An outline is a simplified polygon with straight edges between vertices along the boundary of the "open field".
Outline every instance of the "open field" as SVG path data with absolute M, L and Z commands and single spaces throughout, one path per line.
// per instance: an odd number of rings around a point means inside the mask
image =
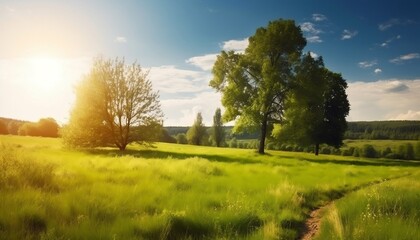
M 153 149 L 133 145 L 123 154 L 114 149 L 99 149 L 88 151 L 78 151 L 63 149 L 60 140 L 47 138 L 0 136 L 0 239 L 297 239 L 310 210 L 348 194 L 335 204 L 336 215 L 340 216 L 342 229 L 337 232 L 344 239 L 366 230 L 360 230 L 368 202 L 374 213 L 385 212 L 392 207 L 397 208 L 382 220 L 371 219 L 368 223 L 380 232 L 381 227 L 386 227 L 390 232 L 404 226 L 401 231 L 409 233 L 405 239 L 418 235 L 420 190 L 419 186 L 420 162 L 412 161 L 369 159 L 322 155 L 317 157 L 306 153 L 268 151 L 267 155 L 261 156 L 250 150 L 219 148 L 157 143 Z M 324 220 L 322 236 L 337 236 L 334 225 Z M 352 192 L 356 189 L 385 179 L 392 180 Z M 384 232 L 364 239 L 383 239 L 388 232 Z

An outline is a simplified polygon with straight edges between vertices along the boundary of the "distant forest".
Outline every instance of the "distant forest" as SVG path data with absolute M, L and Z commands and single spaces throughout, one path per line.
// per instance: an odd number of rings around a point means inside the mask
M 344 139 L 360 139 L 383 140 L 420 140 L 420 121 L 374 121 L 368 122 L 348 122 L 348 130 L 345 132 Z M 57 135 L 58 126 L 53 119 L 41 119 L 41 122 L 35 123 L 7 118 L 0 117 L 0 134 L 23 135 L 47 136 L 56 137 Z M 186 134 L 189 127 L 181 127 L 169 126 L 164 128 L 164 132 L 161 137 L 160 141 L 168 141 L 164 138 L 174 137 L 179 134 Z M 241 140 L 256 139 L 260 136 L 257 132 L 251 133 L 232 134 L 232 126 L 224 126 L 227 136 L 227 140 L 234 138 Z M 33 127 L 44 128 L 41 130 L 35 131 L 36 135 L 31 133 Z M 40 134 L 46 131 L 46 127 L 54 133 Z M 210 127 L 206 128 L 210 131 Z
M 383 140 L 420 140 L 420 121 L 372 121 L 370 122 L 348 122 L 348 128 L 344 135 L 344 139 L 360 139 Z M 257 132 L 251 133 L 231 134 L 233 127 L 229 126 L 224 127 L 227 134 L 227 139 L 234 138 L 239 140 L 252 139 L 257 139 L 259 136 Z M 169 126 L 164 128 L 170 136 L 175 136 L 181 133 L 186 133 L 189 127 L 177 127 Z
M 359 139 L 388 140 L 420 140 L 420 121 L 375 121 L 371 122 L 348 122 L 348 129 L 343 137 L 346 139 Z

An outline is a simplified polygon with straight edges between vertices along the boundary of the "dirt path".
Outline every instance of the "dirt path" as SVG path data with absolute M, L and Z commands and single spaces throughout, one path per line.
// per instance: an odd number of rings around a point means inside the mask
M 332 201 L 322 206 L 311 211 L 309 217 L 306 219 L 303 233 L 299 239 L 304 240 L 309 240 L 315 237 L 315 236 L 319 231 L 320 226 L 321 222 L 322 213 L 323 213 L 325 209 L 329 208 L 333 203 L 335 201 Z
M 348 191 L 344 194 L 328 202 L 324 205 L 317 208 L 311 211 L 308 218 L 306 220 L 304 226 L 301 231 L 298 238 L 300 240 L 310 240 L 314 238 L 319 231 L 322 218 L 323 214 L 324 214 L 326 209 L 330 207 L 336 201 L 348 195 L 348 193 L 354 192 L 362 189 L 388 181 L 399 178 L 404 177 L 410 175 L 408 174 L 400 176 L 389 179 L 384 179 L 380 181 L 376 181 L 361 185 L 354 188 Z

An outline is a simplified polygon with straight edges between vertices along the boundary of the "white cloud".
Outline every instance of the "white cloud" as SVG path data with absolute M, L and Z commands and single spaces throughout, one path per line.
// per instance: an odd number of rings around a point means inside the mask
M 248 38 L 246 38 L 242 40 L 231 40 L 223 42 L 223 43 L 221 46 L 222 50 L 228 51 L 232 51 L 243 52 L 247 48 L 249 43 Z
M 195 93 L 203 91 L 209 89 L 208 84 L 211 78 L 211 74 L 207 72 L 201 71 L 197 71 L 181 69 L 177 68 L 174 66 L 160 66 L 150 68 L 149 76 L 153 84 L 154 88 L 164 94 L 171 94 L 175 93 L 179 94 L 186 93 Z
M 203 92 L 197 94 L 192 97 L 186 98 L 179 97 L 163 100 L 161 101 L 162 109 L 165 114 L 164 126 L 191 126 L 195 120 L 197 112 L 201 112 L 203 117 L 203 122 L 209 127 L 212 123 L 212 118 L 217 107 L 222 109 L 220 100 L 222 95 L 212 90 L 207 91 Z
M 405 113 L 402 113 L 398 115 L 393 119 L 390 120 L 420 120 L 420 111 L 417 111 L 409 110 Z
M 353 31 L 346 29 L 345 29 L 342 34 L 341 40 L 346 40 L 350 39 L 354 37 L 358 34 L 358 31 Z
M 126 38 L 122 36 L 119 36 L 115 38 L 115 41 L 119 43 L 126 43 L 127 41 L 127 39 Z
M 382 69 L 378 68 L 377 67 L 374 71 L 375 74 L 379 74 L 382 73 Z
M 359 67 L 364 68 L 369 68 L 373 66 L 377 65 L 377 61 L 375 60 L 371 61 L 363 61 L 358 63 Z
M 405 80 L 392 79 L 388 80 L 382 80 L 374 82 L 358 82 L 348 83 L 349 86 L 347 90 L 348 96 L 351 106 L 350 114 L 347 120 L 354 121 L 361 121 L 384 120 L 399 119 L 404 114 L 408 113 L 409 111 L 416 112 L 420 111 L 420 107 L 418 103 L 420 102 L 420 79 L 412 80 Z
M 379 45 L 382 47 L 388 47 L 390 43 L 396 40 L 402 39 L 401 38 L 401 36 L 399 35 L 396 36 L 391 38 L 387 40 L 381 44 Z
M 416 59 L 420 58 L 420 54 L 418 53 L 409 53 L 411 54 L 402 55 L 396 58 L 390 60 L 391 63 L 395 63 L 398 64 L 403 62 L 404 61 L 413 60 L 411 59 Z
M 314 52 L 310 51 L 309 53 L 312 58 L 317 58 L 320 56 Z
M 200 68 L 205 71 L 207 71 L 211 70 L 217 58 L 217 55 L 219 54 L 208 54 L 206 55 L 198 56 L 189 58 L 186 62 L 187 63 L 191 64 Z
M 306 32 L 310 34 L 316 35 L 322 33 L 322 31 L 316 28 L 315 24 L 310 22 L 305 22 L 300 25 L 302 31 L 305 32 Z
M 391 19 L 388 21 L 378 25 L 379 30 L 384 31 L 396 25 L 402 24 L 400 23 L 402 22 L 398 19 Z
M 316 13 L 314 14 L 312 14 L 312 19 L 317 22 L 323 21 L 327 20 L 327 17 L 325 15 Z
M 324 41 L 318 36 L 310 36 L 305 38 L 307 39 L 306 40 L 311 43 L 320 43 Z

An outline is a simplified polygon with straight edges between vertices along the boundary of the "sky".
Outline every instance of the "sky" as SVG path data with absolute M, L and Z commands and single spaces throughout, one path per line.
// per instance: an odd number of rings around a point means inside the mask
M 401 120 L 420 120 L 420 3 L 414 0 L 379 1 L 297 0 L 260 1 L 218 0 L 209 1 L 201 0 L 123 0 L 55 1 L 0 0 L 0 116 L 24 120 L 36 121 L 41 118 L 52 117 L 64 125 L 69 119 L 69 114 L 75 100 L 74 87 L 89 72 L 93 59 L 99 56 L 109 58 L 124 57 L 127 64 L 136 61 L 148 72 L 154 88 L 159 91 L 165 126 L 191 126 L 197 113 L 201 111 L 206 125 L 211 125 L 215 109 L 221 106 L 221 95 L 207 85 L 212 77 L 211 70 L 217 55 L 223 50 L 243 51 L 247 46 L 249 37 L 253 35 L 258 27 L 266 27 L 269 21 L 280 19 L 293 19 L 300 27 L 307 40 L 307 45 L 304 50 L 317 57 L 322 56 L 326 67 L 335 72 L 341 73 L 348 83 L 347 93 L 351 106 L 348 121 Z

